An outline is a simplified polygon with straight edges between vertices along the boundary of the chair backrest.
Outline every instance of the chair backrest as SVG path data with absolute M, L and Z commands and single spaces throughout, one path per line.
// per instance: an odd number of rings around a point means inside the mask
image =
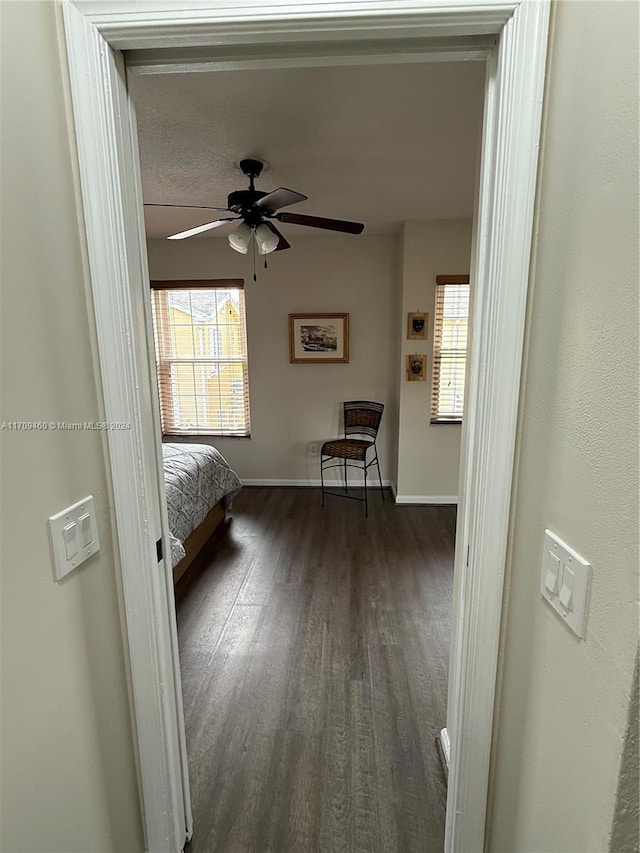
M 369 401 L 348 401 L 343 403 L 344 409 L 344 425 L 345 437 L 353 435 L 363 435 L 371 437 L 375 442 L 385 404 Z

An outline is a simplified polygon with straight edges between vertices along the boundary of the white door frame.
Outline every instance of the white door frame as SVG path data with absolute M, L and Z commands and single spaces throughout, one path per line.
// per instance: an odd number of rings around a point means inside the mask
M 198 47 L 206 62 L 248 67 L 246 47 L 263 67 L 310 64 L 311 53 L 321 65 L 407 60 L 433 53 L 433 58 L 477 58 L 480 43 L 495 35 L 495 47 L 487 50 L 486 96 L 472 282 L 474 286 L 473 330 L 461 460 L 461 482 L 454 580 L 454 612 L 447 721 L 451 744 L 445 851 L 474 853 L 483 849 L 498 650 L 535 191 L 549 12 L 548 0 L 296 0 L 72 0 L 62 0 L 106 420 L 131 422 L 131 429 L 108 432 L 123 589 L 146 843 L 150 853 L 177 853 L 192 834 L 175 624 L 170 573 L 156 558 L 156 539 L 161 538 L 168 553 L 166 513 L 160 484 L 160 436 L 146 291 L 148 280 L 134 111 L 127 92 L 122 50 L 153 51 L 169 47 L 188 64 L 188 51 Z

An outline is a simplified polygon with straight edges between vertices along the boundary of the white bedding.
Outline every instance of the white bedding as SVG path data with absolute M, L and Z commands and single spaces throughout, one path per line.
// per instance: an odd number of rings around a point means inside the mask
M 185 443 L 162 443 L 169 526 L 171 537 L 172 568 L 186 555 L 182 543 L 205 518 L 215 504 L 224 497 L 226 508 L 231 508 L 231 503 L 240 490 L 241 483 L 238 477 L 218 451 L 209 445 Z

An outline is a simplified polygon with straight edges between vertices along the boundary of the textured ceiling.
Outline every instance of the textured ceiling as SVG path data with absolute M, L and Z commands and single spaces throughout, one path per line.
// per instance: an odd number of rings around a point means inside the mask
M 266 191 L 283 185 L 310 197 L 291 211 L 365 222 L 365 233 L 395 232 L 406 219 L 463 218 L 472 216 L 475 167 L 481 127 L 485 66 L 477 62 L 419 64 L 148 75 L 133 77 L 133 93 L 137 108 L 144 203 L 225 207 L 228 192 L 248 186 L 236 163 L 248 155 L 269 163 L 255 186 Z M 162 237 L 224 215 L 209 212 L 145 208 L 147 236 Z M 281 229 L 288 236 L 327 233 L 289 224 Z M 233 226 L 224 226 L 195 239 L 225 237 Z

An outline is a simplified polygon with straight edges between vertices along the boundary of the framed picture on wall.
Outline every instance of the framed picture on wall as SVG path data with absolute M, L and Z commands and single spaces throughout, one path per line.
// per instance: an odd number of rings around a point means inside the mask
M 426 340 L 428 335 L 429 314 L 424 312 L 411 312 L 408 314 L 407 335 L 407 339 L 415 339 Z
M 406 375 L 407 381 L 426 381 L 426 372 L 427 358 L 426 354 L 412 354 L 406 356 Z
M 305 314 L 289 314 L 289 363 L 347 363 L 349 359 L 349 313 L 307 313 Z

